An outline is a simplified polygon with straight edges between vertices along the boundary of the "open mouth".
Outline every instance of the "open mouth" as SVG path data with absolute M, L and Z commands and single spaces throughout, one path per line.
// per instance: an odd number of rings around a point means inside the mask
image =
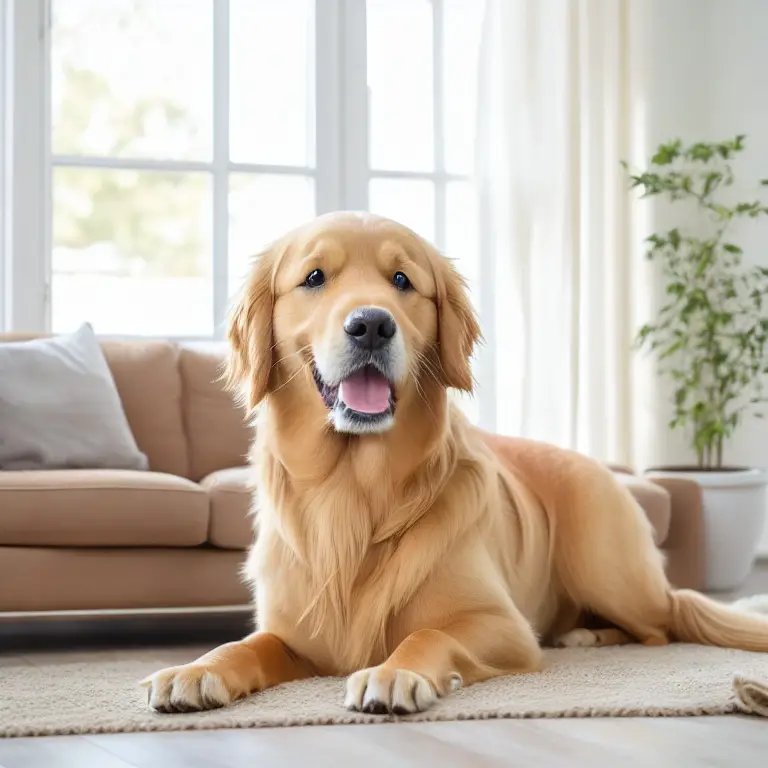
M 392 383 L 375 367 L 369 364 L 355 370 L 336 384 L 330 384 L 324 381 L 316 367 L 313 372 L 316 385 L 326 407 L 330 412 L 341 408 L 347 416 L 369 421 L 376 420 L 382 417 L 391 415 L 394 409 L 395 399 Z

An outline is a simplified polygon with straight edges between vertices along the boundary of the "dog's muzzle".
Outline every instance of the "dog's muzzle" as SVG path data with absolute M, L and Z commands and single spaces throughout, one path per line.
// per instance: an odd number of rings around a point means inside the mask
M 356 433 L 384 431 L 392 424 L 396 400 L 394 384 L 401 372 L 403 359 L 402 340 L 398 336 L 398 325 L 391 313 L 380 307 L 365 306 L 356 308 L 345 318 L 343 326 L 346 342 L 336 360 L 317 360 L 314 373 L 316 385 L 337 431 Z

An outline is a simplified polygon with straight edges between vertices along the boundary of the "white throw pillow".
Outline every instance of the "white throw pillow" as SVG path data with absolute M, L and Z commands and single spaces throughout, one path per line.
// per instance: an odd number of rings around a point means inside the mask
M 139 450 L 128 423 L 110 370 L 91 325 L 85 324 L 73 333 L 37 340 L 0 343 L 0 470 L 34 470 L 68 468 L 103 468 L 145 470 L 148 466 L 147 457 Z

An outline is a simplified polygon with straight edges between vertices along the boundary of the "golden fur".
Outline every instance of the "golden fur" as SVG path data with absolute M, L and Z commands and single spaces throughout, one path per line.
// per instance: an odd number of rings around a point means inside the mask
M 259 419 L 252 459 L 258 476 L 257 535 L 244 572 L 253 585 L 259 632 L 222 647 L 188 665 L 161 671 L 147 679 L 151 705 L 162 712 L 216 707 L 280 682 L 312 675 L 349 675 L 346 703 L 350 708 L 405 713 L 423 709 L 455 688 L 499 675 L 534 670 L 541 666 L 541 645 L 550 643 L 598 645 L 634 641 L 659 645 L 674 639 L 768 652 L 768 620 L 721 606 L 696 593 L 671 589 L 645 513 L 605 467 L 579 454 L 527 440 L 498 437 L 475 429 L 449 401 L 448 388 L 471 391 L 470 355 L 480 333 L 460 275 L 428 243 L 397 223 L 367 215 L 334 213 L 291 232 L 257 258 L 230 323 L 229 385 L 238 388 Z M 407 374 L 396 382 L 397 403 L 393 426 L 380 434 L 352 435 L 335 432 L 312 377 L 313 356 L 341 344 L 343 319 L 356 307 L 374 304 L 394 315 L 407 352 Z M 318 267 L 328 275 L 326 286 L 311 293 L 300 287 L 305 275 Z M 390 281 L 396 270 L 405 271 L 416 289 L 403 294 Z M 602 629 L 585 629 L 585 614 L 598 616 Z

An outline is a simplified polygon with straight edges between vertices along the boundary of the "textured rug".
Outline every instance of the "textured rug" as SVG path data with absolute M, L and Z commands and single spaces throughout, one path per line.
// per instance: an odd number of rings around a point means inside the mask
M 673 645 L 660 648 L 629 646 L 595 649 L 571 649 L 547 651 L 547 667 L 539 673 L 511 676 L 471 686 L 439 701 L 432 710 L 402 719 L 423 721 L 504 718 L 714 715 L 741 713 L 768 716 L 768 655 L 687 645 Z M 0 656 L 0 736 L 17 736 L 384 722 L 398 719 L 349 712 L 342 707 L 344 684 L 342 679 L 319 679 L 287 684 L 239 702 L 227 709 L 191 714 L 159 715 L 146 708 L 146 693 L 136 682 L 158 668 L 190 661 L 206 649 L 172 649 L 28 654 L 23 656 Z

